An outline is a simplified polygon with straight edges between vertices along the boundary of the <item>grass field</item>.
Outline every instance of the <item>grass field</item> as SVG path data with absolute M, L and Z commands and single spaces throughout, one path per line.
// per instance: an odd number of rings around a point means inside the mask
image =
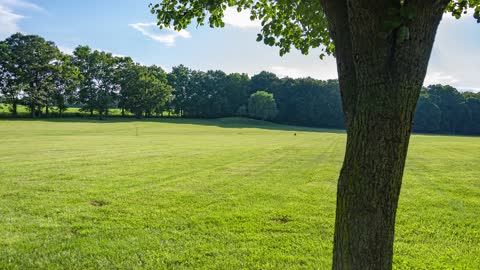
M 109 120 L 103 121 L 68 119 L 43 121 L 39 120 L 0 120 L 0 269 L 132 269 L 137 268 L 166 269 L 326 269 L 330 268 L 335 206 L 336 181 L 343 157 L 345 134 L 340 131 L 296 128 L 236 118 L 213 120 L 197 120 L 175 119 L 152 121 Z M 480 137 L 465 137 L 413 135 L 402 190 L 397 220 L 394 265 L 395 269 L 480 269 Z

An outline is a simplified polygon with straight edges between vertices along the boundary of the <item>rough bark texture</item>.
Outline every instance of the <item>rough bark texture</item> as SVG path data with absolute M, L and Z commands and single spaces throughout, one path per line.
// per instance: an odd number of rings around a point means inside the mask
M 387 9 L 400 7 L 400 1 L 370 0 L 323 0 L 322 5 L 329 21 L 331 36 L 336 46 L 337 67 L 347 130 L 347 143 L 344 161 L 338 183 L 333 259 L 333 269 L 392 269 L 395 217 L 416 104 L 425 75 L 437 28 L 447 1 L 421 0 L 405 1 L 405 5 L 410 5 L 416 9 L 415 19 L 407 24 L 410 34 L 409 39 L 399 42 L 398 29 L 383 34 L 384 23 L 388 18 Z
M 12 104 L 12 113 L 15 118 L 17 115 L 17 102 L 15 99 Z
M 37 117 L 36 116 L 36 108 L 34 104 L 32 104 L 31 106 L 30 104 L 31 116 L 33 118 Z

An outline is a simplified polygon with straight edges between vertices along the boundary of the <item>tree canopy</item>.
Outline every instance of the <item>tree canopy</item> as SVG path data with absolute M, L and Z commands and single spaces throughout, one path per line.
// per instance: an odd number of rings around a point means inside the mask
M 51 51 L 56 59 L 53 63 L 42 63 L 52 70 L 52 74 L 46 87 L 41 90 L 46 100 L 34 110 L 39 114 L 41 108 L 47 114 L 62 115 L 71 106 L 78 107 L 93 114 L 105 111 L 104 106 L 110 109 L 119 108 L 125 117 L 129 112 L 137 117 L 150 117 L 165 114 L 187 117 L 208 117 L 249 116 L 248 105 L 250 96 L 260 89 L 273 95 L 279 113 L 266 119 L 279 123 L 327 128 L 345 128 L 338 80 L 323 81 L 311 78 L 279 78 L 274 73 L 263 71 L 250 77 L 246 74 L 233 73 L 227 74 L 218 70 L 202 71 L 190 69 L 182 65 L 176 66 L 168 73 L 156 66 L 146 66 L 135 63 L 130 57 L 116 57 L 100 52 L 96 53 L 86 46 L 79 46 L 73 55 L 66 55 L 55 50 Z M 462 93 L 450 86 L 442 85 L 432 85 L 422 90 L 415 116 L 414 131 L 428 133 L 480 134 L 480 109 L 480 94 L 468 92 Z M 20 105 L 29 106 L 29 96 L 23 93 L 27 85 L 19 79 L 22 75 L 15 68 L 19 50 L 11 49 L 12 43 L 0 42 L 0 80 L 1 102 L 7 103 L 12 113 L 16 115 L 16 107 Z M 107 104 L 97 108 L 96 104 L 99 92 L 88 87 L 97 85 L 93 72 L 108 68 L 96 56 L 103 55 L 116 63 L 110 67 L 110 80 L 115 90 L 108 92 L 109 98 Z M 36 47 L 28 45 L 30 51 Z M 253 118 L 264 118 L 253 114 Z M 25 39 L 24 35 L 14 35 Z
M 235 7 L 237 11 L 250 10 L 250 20 L 260 20 L 262 26 L 261 33 L 258 34 L 257 41 L 263 41 L 266 45 L 279 47 L 281 56 L 291 51 L 292 47 L 298 49 L 304 54 L 308 54 L 310 49 L 320 48 L 320 58 L 335 53 L 335 46 L 329 28 L 329 21 L 324 11 L 325 7 L 335 6 L 329 0 L 313 1 L 291 0 L 272 1 L 266 0 L 259 1 L 247 0 L 218 0 L 214 1 L 206 0 L 195 1 L 173 0 L 165 0 L 160 3 L 150 4 L 151 13 L 157 16 L 158 24 L 160 28 L 173 26 L 174 30 L 181 30 L 194 23 L 199 27 L 207 24 L 211 27 L 225 27 L 223 17 L 227 7 Z M 384 21 L 384 29 L 385 35 L 397 29 L 406 37 L 409 31 L 406 24 L 416 16 L 414 8 L 405 1 L 388 1 L 388 16 Z M 468 10 L 473 10 L 473 18 L 480 22 L 480 0 L 454 0 L 449 2 L 444 11 L 458 19 L 466 14 Z

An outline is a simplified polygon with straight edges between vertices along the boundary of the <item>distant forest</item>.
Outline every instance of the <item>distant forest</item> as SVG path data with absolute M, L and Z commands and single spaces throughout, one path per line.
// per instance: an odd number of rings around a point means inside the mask
M 175 67 L 168 73 L 158 66 L 146 66 L 136 63 L 129 57 L 118 57 L 108 53 L 91 49 L 87 46 L 78 46 L 72 55 L 62 53 L 54 43 L 35 35 L 25 35 L 17 33 L 0 42 L 0 104 L 8 110 L 1 116 L 16 117 L 24 116 L 37 117 L 87 116 L 104 118 L 110 116 L 112 110 L 119 112 L 116 116 L 131 117 L 163 117 L 168 116 L 202 118 L 213 118 L 235 116 L 244 116 L 269 120 L 277 123 L 327 128 L 343 128 L 343 115 L 338 80 L 325 81 L 308 78 L 278 78 L 275 74 L 265 71 L 251 77 L 246 74 L 233 73 L 229 74 L 219 70 L 199 71 L 190 69 L 182 65 Z M 448 85 L 430 85 L 422 90 L 417 107 L 414 124 L 414 132 L 476 135 L 480 135 L 480 93 L 460 92 Z M 79 108 L 74 114 L 69 107 Z M 27 112 L 19 111 L 21 105 Z

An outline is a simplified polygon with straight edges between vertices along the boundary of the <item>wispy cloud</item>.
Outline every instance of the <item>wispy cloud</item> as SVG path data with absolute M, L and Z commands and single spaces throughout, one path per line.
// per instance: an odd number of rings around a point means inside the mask
M 245 29 L 256 29 L 256 30 L 261 28 L 261 22 L 258 20 L 253 20 L 255 21 L 250 20 L 250 11 L 248 10 L 242 10 L 241 12 L 237 12 L 236 8 L 229 7 L 225 10 L 224 15 L 224 19 L 225 24 L 235 27 Z
M 458 86 L 457 89 L 462 92 L 480 92 L 480 88 L 470 87 L 468 87 Z
M 436 84 L 454 84 L 459 81 L 454 76 L 447 74 L 446 74 L 443 72 L 430 72 L 432 73 L 428 73 L 424 81 L 424 85 L 429 86 L 427 85 Z
M 432 52 L 432 55 L 424 85 L 435 84 L 449 84 L 459 89 L 470 89 L 474 90 L 480 88 L 480 79 L 478 75 L 478 64 L 480 61 L 480 55 L 478 52 L 478 45 L 480 34 L 480 30 L 470 11 L 468 14 L 464 14 L 459 21 L 447 14 L 444 15 L 444 19 L 441 23 L 439 27 Z
M 12 34 L 20 31 L 20 29 L 17 22 L 23 18 L 23 16 L 15 13 L 7 7 L 0 5 L 0 39 L 3 39 L 7 37 Z
M 187 39 L 191 38 L 191 34 L 187 30 L 183 30 L 177 31 L 171 28 L 164 28 L 160 30 L 155 23 L 136 23 L 134 24 L 130 24 L 130 26 L 137 30 L 146 36 L 153 40 L 166 45 L 167 46 L 174 46 L 176 39 L 180 37 Z
M 70 47 L 60 46 L 62 45 L 57 45 L 58 49 L 65 54 L 73 55 L 74 49 Z
M 0 5 L 12 8 L 29 9 L 31 9 L 39 11 L 45 11 L 43 8 L 33 3 L 27 1 L 21 0 L 0 0 Z
M 308 71 L 304 71 L 298 68 L 293 67 L 281 66 L 272 66 L 269 70 L 277 75 L 277 76 L 282 77 L 299 78 L 308 77 L 310 73 Z
M 37 5 L 33 3 L 27 1 L 21 0 L 0 0 L 0 39 L 3 39 L 14 33 L 22 31 L 19 26 L 18 22 L 25 17 L 16 11 L 18 9 L 27 9 L 39 11 L 45 11 L 44 9 Z

